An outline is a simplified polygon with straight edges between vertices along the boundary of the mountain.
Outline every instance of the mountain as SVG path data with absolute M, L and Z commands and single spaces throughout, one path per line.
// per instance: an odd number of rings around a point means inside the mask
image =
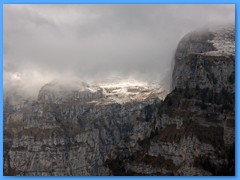
M 139 138 L 142 139 L 149 134 L 152 124 L 153 116 L 156 116 L 156 109 L 152 109 L 152 104 L 159 105 L 167 93 L 157 84 L 144 84 L 146 83 L 130 80 L 93 85 L 82 82 L 65 83 L 55 82 L 49 83 L 42 87 L 39 93 L 37 101 L 26 101 L 20 105 L 11 105 L 11 101 L 5 104 L 4 129 L 4 175 L 100 175 L 108 171 L 103 165 L 108 155 L 117 144 L 124 146 L 126 140 L 130 145 L 135 143 Z
M 107 166 L 111 169 L 114 175 L 235 175 L 235 81 L 235 42 L 234 29 L 231 25 L 230 27 L 219 27 L 213 30 L 202 30 L 189 33 L 179 42 L 175 57 L 175 64 L 173 74 L 173 89 L 171 93 L 167 95 L 163 103 L 158 107 L 156 121 L 150 135 L 137 143 L 133 148 L 129 148 L 121 149 L 117 147 L 111 154 L 106 162 Z
M 169 94 L 157 84 L 140 82 L 133 80 L 117 81 L 108 83 L 90 84 L 83 82 L 66 83 L 54 82 L 47 84 L 40 89 L 37 100 L 26 100 L 19 104 L 12 104 L 10 98 L 5 97 L 4 104 L 4 175 L 151 175 L 235 175 L 235 117 L 235 42 L 234 27 L 228 26 L 188 33 L 179 43 L 175 55 L 175 64 L 172 79 L 172 90 Z

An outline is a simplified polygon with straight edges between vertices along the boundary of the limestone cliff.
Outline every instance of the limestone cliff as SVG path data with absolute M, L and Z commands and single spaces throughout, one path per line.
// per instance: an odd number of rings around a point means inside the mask
M 71 86 L 65 84 L 53 83 L 46 84 L 40 91 L 37 101 L 26 101 L 20 106 L 13 106 L 6 102 L 5 104 L 4 129 L 4 175 L 102 175 L 111 174 L 110 170 L 103 165 L 108 155 L 115 146 L 126 146 L 126 141 L 129 148 L 136 143 L 139 138 L 142 139 L 150 134 L 153 124 L 153 120 L 157 113 L 157 108 L 161 103 L 161 99 L 164 95 L 164 91 L 158 86 L 153 84 L 147 87 L 132 82 L 127 84 L 105 84 L 97 86 L 91 86 L 85 83 L 71 84 Z
M 195 32 L 186 35 L 180 42 L 177 49 L 175 57 L 175 65 L 173 75 L 173 90 L 165 99 L 158 109 L 158 115 L 154 123 L 154 128 L 149 136 L 140 141 L 131 149 L 127 148 L 123 149 L 117 148 L 113 151 L 106 162 L 108 166 L 112 171 L 114 175 L 234 175 L 235 171 L 235 116 L 235 80 L 234 27 L 225 27 L 212 30 L 207 30 Z
M 179 43 L 175 56 L 175 65 L 173 73 L 172 92 L 165 97 L 165 92 L 156 85 L 130 83 L 126 84 L 98 85 L 89 85 L 85 83 L 78 83 L 73 86 L 51 83 L 44 86 L 39 93 L 38 100 L 34 101 L 28 100 L 17 106 L 12 105 L 6 98 L 4 105 L 4 175 L 11 175 L 235 175 L 235 143 L 234 139 L 235 119 L 235 40 L 234 27 L 226 27 L 188 33 Z

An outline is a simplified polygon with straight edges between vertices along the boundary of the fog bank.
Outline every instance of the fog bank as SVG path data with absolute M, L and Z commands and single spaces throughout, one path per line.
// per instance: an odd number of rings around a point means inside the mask
M 186 33 L 199 28 L 223 24 L 235 24 L 235 6 L 226 4 L 222 5 L 198 5 L 165 5 L 161 4 L 155 5 L 78 5 L 4 5 L 4 91 L 9 92 L 14 90 L 30 96 L 35 96 L 40 88 L 44 84 L 57 79 L 61 81 L 72 81 L 103 82 L 116 78 L 120 79 L 131 78 L 143 81 L 162 83 L 168 90 L 171 74 L 171 65 L 178 42 Z

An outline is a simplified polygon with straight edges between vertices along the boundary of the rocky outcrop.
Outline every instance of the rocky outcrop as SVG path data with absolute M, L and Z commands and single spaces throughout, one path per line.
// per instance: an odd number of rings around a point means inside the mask
M 165 97 L 165 93 L 156 85 L 129 83 L 93 85 L 82 83 L 67 85 L 52 83 L 45 85 L 40 91 L 37 101 L 25 101 L 20 105 L 14 106 L 6 99 L 4 109 L 4 175 L 235 175 L 235 131 L 235 101 L 235 74 L 234 27 L 226 27 L 210 30 L 205 30 L 188 34 L 180 42 L 176 51 L 173 75 L 172 92 Z
M 226 28 L 214 29 L 214 31 L 203 31 L 190 33 L 183 38 L 179 44 L 176 52 L 173 76 L 173 90 L 165 99 L 158 109 L 158 115 L 152 130 L 150 136 L 138 141 L 132 149 L 127 148 L 123 149 L 118 148 L 114 149 L 105 164 L 112 170 L 114 175 L 234 175 L 235 171 L 235 143 L 234 139 L 235 109 L 235 83 L 234 79 L 235 71 L 235 55 L 232 47 L 234 47 L 234 27 L 228 27 Z
M 148 135 L 153 125 L 153 119 L 156 117 L 157 107 L 162 103 L 160 98 L 162 89 L 154 85 L 156 93 L 150 89 L 136 85 L 124 87 L 117 85 L 92 86 L 82 83 L 70 88 L 58 83 L 51 83 L 44 86 L 39 93 L 38 100 L 26 102 L 19 107 L 8 105 L 5 110 L 4 143 L 4 175 L 102 175 L 111 174 L 110 170 L 103 165 L 108 155 L 116 145 L 123 146 L 127 144 L 130 148 L 139 138 L 142 139 Z M 124 101 L 120 101 L 123 95 L 123 89 L 125 93 L 125 97 Z
M 173 88 L 186 88 L 187 85 L 190 88 L 194 88 L 197 86 L 202 89 L 205 88 L 210 88 L 217 92 L 221 91 L 223 87 L 227 87 L 229 92 L 233 92 L 234 88 L 235 58 L 235 54 L 234 27 L 229 27 L 227 28 L 221 28 L 214 31 L 207 30 L 198 32 L 194 32 L 186 35 L 180 42 L 177 49 L 175 56 L 175 65 L 173 73 Z

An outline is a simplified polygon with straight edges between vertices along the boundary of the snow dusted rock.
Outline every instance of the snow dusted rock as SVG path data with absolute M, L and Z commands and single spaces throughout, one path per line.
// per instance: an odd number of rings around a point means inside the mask
M 235 120 L 234 116 L 235 112 L 235 54 L 234 27 L 230 27 L 218 28 L 211 31 L 202 31 L 189 33 L 181 40 L 178 46 L 175 57 L 175 65 L 173 75 L 173 91 L 166 96 L 163 103 L 159 107 L 156 120 L 149 136 L 139 140 L 135 146 L 129 149 L 117 147 L 113 150 L 106 163 L 112 171 L 114 175 L 235 175 L 235 147 L 234 136 Z
M 166 96 L 166 92 L 159 84 L 153 83 L 149 83 L 138 81 L 131 79 L 126 79 L 128 80 L 123 80 L 115 82 L 105 83 L 96 84 L 92 85 L 85 83 L 79 83 L 75 82 L 68 85 L 57 82 L 47 84 L 41 88 L 38 98 L 38 102 L 51 103 L 60 103 L 72 101 L 77 101 L 93 103 L 106 103 L 104 104 L 112 103 L 116 103 L 121 104 L 131 102 L 136 102 L 144 101 L 147 99 L 153 99 L 157 98 L 162 99 Z
M 6 109 L 4 140 L 5 145 L 4 168 L 5 175 L 102 175 L 111 174 L 110 170 L 103 165 L 108 155 L 116 145 L 133 147 L 138 139 L 142 139 L 149 135 L 154 119 L 157 115 L 156 110 L 165 94 L 162 88 L 156 84 L 150 84 L 135 82 L 124 81 L 116 83 L 108 83 L 96 85 L 91 85 L 84 83 L 72 83 L 68 85 L 55 82 L 43 86 L 39 92 L 38 100 L 29 102 L 20 108 L 14 109 L 10 112 Z
M 173 88 L 177 87 L 180 88 L 186 88 L 187 86 L 190 88 L 194 88 L 197 86 L 201 88 L 211 88 L 218 92 L 222 91 L 222 87 L 226 87 L 231 88 L 235 86 L 228 85 L 234 80 L 235 72 L 235 31 L 233 26 L 228 27 L 222 27 L 214 28 L 214 30 L 202 30 L 198 32 L 193 32 L 186 35 L 180 42 L 177 49 L 175 56 L 175 67 L 173 73 Z M 229 89 L 232 93 L 235 89 Z
M 234 109 L 235 83 L 235 56 L 234 27 L 225 27 L 216 29 L 190 33 L 181 40 L 178 46 L 175 58 L 175 66 L 173 74 L 173 91 L 166 96 L 166 92 L 156 84 L 147 84 L 142 82 L 130 81 L 98 84 L 74 83 L 67 84 L 55 83 L 47 84 L 39 91 L 38 101 L 27 101 L 16 107 L 7 101 L 4 110 L 4 175 L 234 175 L 235 171 L 234 143 L 235 113 Z

